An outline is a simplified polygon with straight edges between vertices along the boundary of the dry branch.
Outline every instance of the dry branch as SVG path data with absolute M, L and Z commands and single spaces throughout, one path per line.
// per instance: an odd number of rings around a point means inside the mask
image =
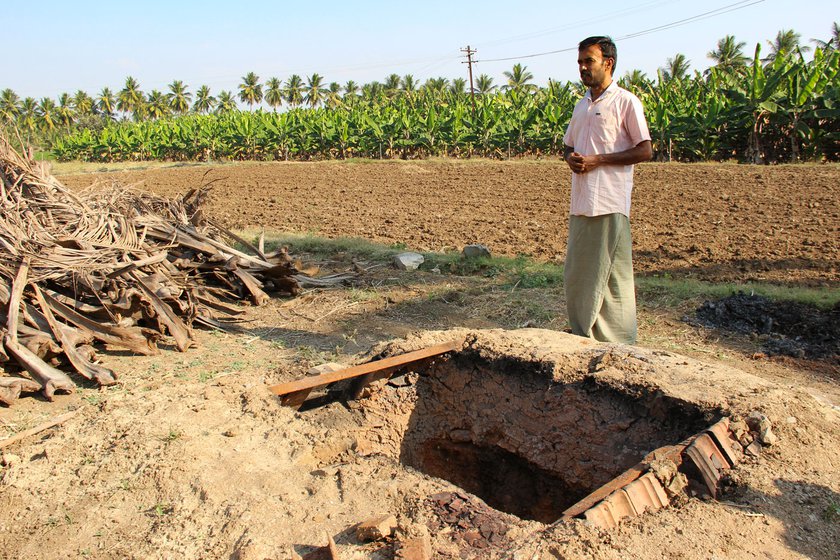
M 64 423 L 78 414 L 78 410 L 74 410 L 59 416 L 28 430 L 26 430 L 15 435 L 0 441 L 0 449 L 7 447 L 23 439 Z
M 259 306 L 270 298 L 268 292 L 295 295 L 308 277 L 300 273 L 284 250 L 266 254 L 261 241 L 258 248 L 204 217 L 201 207 L 209 194 L 206 186 L 191 190 L 181 200 L 158 197 L 117 184 L 73 194 L 46 170 L 45 166 L 19 154 L 0 135 L 0 320 L 6 328 L 0 330 L 0 359 L 6 370 L 15 362 L 35 380 L 0 378 L 0 401 L 8 404 L 37 383 L 49 399 L 55 391 L 72 391 L 76 387 L 71 378 L 54 366 L 65 367 L 104 386 L 116 382 L 113 371 L 93 362 L 95 354 L 90 344 L 94 340 L 145 355 L 156 354 L 159 339 L 169 336 L 182 352 L 194 344 L 192 326 L 194 321 L 212 328 L 229 329 L 239 311 L 228 304 L 246 299 Z M 328 278 L 312 281 L 323 286 L 340 282 L 345 278 Z

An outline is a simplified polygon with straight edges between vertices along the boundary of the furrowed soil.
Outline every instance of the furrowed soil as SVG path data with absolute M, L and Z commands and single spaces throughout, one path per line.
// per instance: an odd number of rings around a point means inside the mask
M 502 276 L 397 271 L 384 262 L 354 262 L 340 254 L 318 264 L 324 272 L 353 270 L 358 275 L 350 287 L 311 290 L 255 308 L 246 306 L 241 333 L 196 331 L 197 346 L 181 354 L 165 344 L 161 356 L 141 357 L 103 348 L 99 359 L 120 374 L 120 385 L 100 389 L 81 382 L 77 393 L 57 396 L 53 403 L 31 396 L 0 412 L 0 437 L 13 435 L 72 409 L 79 412 L 70 421 L 3 449 L 0 473 L 0 558 L 228 558 L 232 559 L 325 558 L 328 535 L 336 541 L 340 559 L 394 558 L 395 540 L 359 543 L 353 526 L 374 515 L 395 514 L 400 537 L 428 535 L 434 558 L 773 558 L 836 558 L 840 545 L 840 372 L 836 355 L 773 356 L 766 351 L 767 333 L 717 329 L 693 318 L 704 301 L 693 299 L 674 304 L 665 294 L 639 294 L 639 349 L 591 344 L 561 332 L 566 323 L 562 286 L 525 287 Z M 453 450 L 498 415 L 497 430 L 526 418 L 539 430 L 543 394 L 528 396 L 542 374 L 570 387 L 583 376 L 637 392 L 643 385 L 689 409 L 744 417 L 756 409 L 770 417 L 777 440 L 734 468 L 717 500 L 693 497 L 603 531 L 578 521 L 553 525 L 493 510 L 478 498 L 435 476 L 448 470 L 442 462 L 431 475 L 407 459 L 430 450 L 406 444 L 434 423 L 434 405 L 444 406 L 452 425 Z M 233 229 L 356 237 L 428 251 L 458 250 L 468 243 L 484 243 L 496 255 L 528 254 L 537 259 L 563 262 L 570 172 L 561 161 L 411 161 L 201 165 L 59 176 L 74 189 L 111 181 L 171 197 L 212 182 L 212 198 L 205 213 Z M 637 167 L 632 222 L 637 273 L 728 282 L 760 281 L 830 290 L 840 288 L 840 167 L 645 164 Z M 266 386 L 304 377 L 310 368 L 330 361 L 349 365 L 454 339 L 470 339 L 468 355 L 501 365 L 496 369 L 465 365 L 464 357 L 375 388 L 363 400 L 300 412 L 281 406 Z M 623 418 L 620 407 L 589 413 L 575 425 L 583 442 L 602 429 L 607 440 L 651 421 Z M 482 391 L 485 414 L 454 408 Z M 545 442 L 527 439 L 504 449 L 536 454 Z M 566 469 L 584 478 L 600 466 L 572 460 Z M 456 364 L 474 378 L 463 390 L 452 384 Z M 551 408 L 552 422 L 574 412 Z M 535 374 L 510 365 L 536 364 Z M 679 422 L 667 416 L 663 423 L 673 430 Z M 429 399 L 444 393 L 452 402 Z M 614 457 L 629 453 L 618 444 Z

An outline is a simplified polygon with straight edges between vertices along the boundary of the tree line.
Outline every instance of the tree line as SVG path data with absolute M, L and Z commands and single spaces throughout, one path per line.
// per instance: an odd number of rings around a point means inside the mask
M 15 129 L 22 142 L 45 145 L 61 159 L 104 161 L 160 159 L 182 160 L 235 159 L 312 159 L 358 157 L 422 157 L 438 155 L 503 157 L 562 153 L 562 136 L 576 101 L 584 92 L 580 83 L 550 81 L 546 87 L 537 86 L 526 66 L 515 64 L 499 88 L 491 77 L 482 73 L 475 82 L 475 105 L 465 79 L 432 78 L 421 84 L 411 75 L 390 74 L 383 82 L 327 84 L 317 72 L 305 80 L 294 74 L 284 82 L 272 77 L 263 83 L 253 71 L 244 76 L 236 94 L 225 90 L 214 96 L 207 85 L 199 87 L 194 96 L 184 81 L 174 80 L 166 93 L 156 90 L 144 94 L 135 78 L 127 77 L 123 88 L 116 93 L 105 87 L 95 98 L 82 91 L 36 102 L 32 97 L 20 100 L 11 89 L 0 90 L 0 118 L 6 127 Z M 689 73 L 690 62 L 678 52 L 651 78 L 638 71 L 627 72 L 617 81 L 643 99 L 658 160 L 698 161 L 735 159 L 748 162 L 838 161 L 840 30 L 835 22 L 828 41 L 814 41 L 813 57 L 805 59 L 810 49 L 794 31 L 780 31 L 763 58 L 760 43 L 750 58 L 744 52 L 745 44 L 730 35 L 722 38 L 708 55 L 715 64 L 705 72 Z M 236 100 L 250 107 L 240 112 Z

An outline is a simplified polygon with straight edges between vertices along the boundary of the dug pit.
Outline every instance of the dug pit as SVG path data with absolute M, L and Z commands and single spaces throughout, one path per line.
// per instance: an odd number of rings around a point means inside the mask
M 720 415 L 719 410 L 669 396 L 655 386 L 631 382 L 617 384 L 598 374 L 612 361 L 631 368 L 647 368 L 644 358 L 601 351 L 572 354 L 559 361 L 506 356 L 487 357 L 468 348 L 419 372 L 392 379 L 361 406 L 367 421 L 358 445 L 363 453 L 383 453 L 425 474 L 441 478 L 480 498 L 493 508 L 525 519 L 549 523 L 560 519 L 566 509 L 639 462 L 652 450 L 675 444 L 711 425 Z

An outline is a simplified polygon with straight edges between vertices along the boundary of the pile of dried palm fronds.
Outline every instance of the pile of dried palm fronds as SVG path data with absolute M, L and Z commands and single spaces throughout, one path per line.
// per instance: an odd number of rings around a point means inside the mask
M 203 217 L 200 207 L 207 194 L 207 188 L 196 189 L 180 200 L 166 200 L 117 185 L 76 194 L 67 189 L 41 165 L 17 153 L 0 137 L 0 316 L 0 359 L 7 373 L 19 365 L 29 376 L 0 376 L 0 402 L 12 403 L 22 391 L 41 391 L 49 399 L 57 391 L 73 391 L 76 383 L 60 368 L 67 366 L 80 375 L 103 385 L 115 383 L 115 372 L 96 363 L 94 341 L 145 355 L 157 354 L 157 341 L 167 335 L 181 352 L 193 343 L 193 322 L 221 329 L 232 323 L 241 312 L 229 303 L 246 298 L 259 305 L 268 299 L 267 291 L 296 295 L 302 278 L 284 249 L 268 255 Z M 234 249 L 225 240 L 239 241 L 251 254 Z

